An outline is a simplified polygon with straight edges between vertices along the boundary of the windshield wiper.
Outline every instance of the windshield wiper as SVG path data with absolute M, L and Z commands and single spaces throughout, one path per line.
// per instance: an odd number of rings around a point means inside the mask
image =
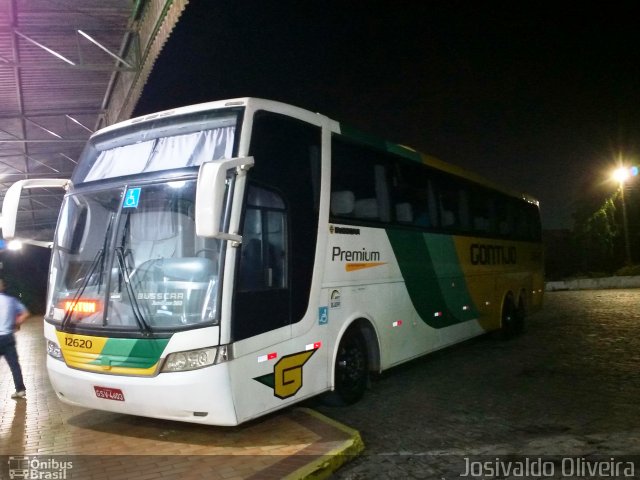
M 130 282 L 130 274 L 126 264 L 125 258 L 122 247 L 116 247 L 115 252 L 121 274 L 123 275 L 126 289 L 132 308 L 136 322 L 138 325 L 141 331 L 148 335 L 152 333 L 151 327 L 149 325 L 144 319 L 137 301 L 135 297 L 135 293 Z
M 127 266 L 127 259 L 131 258 L 133 261 L 132 255 L 132 251 L 126 247 L 128 234 L 129 234 L 130 226 L 131 212 L 124 213 L 123 211 L 123 215 L 127 215 L 125 220 L 120 242 L 119 241 L 119 246 L 122 250 L 124 261 L 125 266 Z M 122 282 L 119 275 L 118 282 L 118 291 L 120 292 L 122 289 Z
M 77 303 L 81 297 L 89 283 L 94 272 L 99 263 L 101 266 L 101 272 L 103 269 L 105 255 L 104 254 L 104 248 L 99 250 L 91 264 L 82 284 L 74 296 L 70 306 L 67 310 L 61 324 L 61 330 L 64 331 L 69 322 L 74 311 Z

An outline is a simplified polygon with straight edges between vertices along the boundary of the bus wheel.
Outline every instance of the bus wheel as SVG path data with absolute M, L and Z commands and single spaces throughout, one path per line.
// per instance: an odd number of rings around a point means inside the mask
M 500 337 L 505 340 L 512 338 L 517 334 L 518 329 L 517 322 L 518 324 L 517 311 L 511 297 L 508 297 L 505 301 L 502 311 L 502 315 L 500 333 Z
M 364 394 L 368 380 L 368 372 L 367 351 L 365 342 L 361 334 L 356 329 L 350 329 L 345 334 L 340 342 L 336 358 L 336 362 L 334 367 L 335 373 L 335 388 L 333 392 L 328 392 L 324 399 L 328 405 L 337 406 L 344 406 L 353 404 L 360 400 Z
M 523 333 L 525 329 L 526 310 L 524 302 L 522 298 L 520 298 L 517 309 L 515 309 L 515 335 L 519 335 Z

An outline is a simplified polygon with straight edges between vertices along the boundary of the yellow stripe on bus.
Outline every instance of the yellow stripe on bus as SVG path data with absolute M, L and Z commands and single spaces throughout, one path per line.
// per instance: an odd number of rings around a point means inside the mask
M 158 362 L 148 368 L 139 368 L 115 366 L 110 364 L 108 357 L 103 357 L 104 363 L 99 361 L 104 348 L 109 338 L 65 333 L 65 332 L 56 331 L 57 336 L 65 362 L 69 367 L 93 372 L 117 374 L 147 376 L 154 375 L 158 367 Z
M 158 368 L 158 363 L 154 364 L 153 366 L 146 369 L 113 366 L 109 365 L 103 365 L 69 361 L 68 360 L 67 365 L 72 368 L 99 373 L 103 373 L 123 375 L 142 376 L 154 376 Z
M 93 361 L 99 356 L 108 340 L 108 337 L 99 337 L 83 335 L 79 335 L 56 331 L 56 333 L 60 347 L 65 358 L 70 354 L 79 357 L 84 357 L 87 362 Z

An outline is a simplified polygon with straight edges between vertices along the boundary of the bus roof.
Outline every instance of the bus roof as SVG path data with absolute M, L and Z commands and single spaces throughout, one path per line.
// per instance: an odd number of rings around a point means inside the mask
M 456 176 L 464 178 L 470 181 L 520 199 L 539 205 L 538 200 L 529 195 L 498 184 L 480 175 L 456 165 L 441 160 L 433 156 L 418 151 L 406 146 L 387 141 L 379 137 L 365 133 L 357 129 L 326 117 L 326 116 L 285 103 L 253 97 L 242 97 L 238 98 L 206 102 L 162 111 L 140 116 L 113 124 L 94 133 L 91 138 L 115 130 L 137 124 L 163 118 L 224 108 L 239 107 L 247 107 L 253 110 L 266 109 L 308 120 L 313 117 L 315 124 L 327 123 L 331 124 L 332 129 L 346 137 L 380 150 L 399 155 L 414 161 L 420 162 Z

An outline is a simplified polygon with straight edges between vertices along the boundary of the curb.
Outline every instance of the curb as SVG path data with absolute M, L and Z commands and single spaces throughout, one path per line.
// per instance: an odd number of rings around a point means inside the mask
M 615 289 L 640 288 L 640 276 L 613 276 L 615 277 L 592 278 L 575 279 L 560 281 L 547 281 L 545 287 L 546 291 L 584 290 Z
M 283 480 L 319 480 L 326 479 L 340 467 L 361 453 L 365 447 L 359 432 L 324 415 L 314 410 L 304 407 L 300 407 L 295 409 L 310 416 L 324 423 L 345 433 L 349 438 L 332 450 L 312 462 L 284 477 Z

